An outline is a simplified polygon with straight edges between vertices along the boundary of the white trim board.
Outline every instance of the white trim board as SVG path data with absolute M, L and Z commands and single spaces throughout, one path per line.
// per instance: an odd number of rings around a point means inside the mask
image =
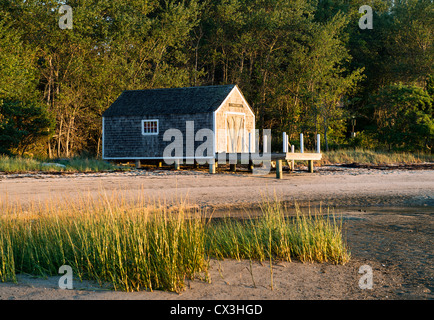
M 102 157 L 104 160 L 104 145 L 105 139 L 104 124 L 104 117 L 102 117 Z

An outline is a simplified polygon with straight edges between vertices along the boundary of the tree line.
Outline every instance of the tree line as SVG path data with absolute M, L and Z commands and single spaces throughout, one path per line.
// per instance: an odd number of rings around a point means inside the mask
M 59 7 L 66 1 L 0 0 L 0 153 L 38 155 L 52 157 L 69 157 L 82 154 L 100 155 L 102 147 L 101 116 L 123 90 L 227 84 L 238 84 L 257 115 L 257 128 L 272 128 L 274 148 L 281 146 L 281 132 L 287 132 L 290 140 L 295 143 L 300 132 L 305 134 L 308 147 L 317 133 L 323 134 L 325 148 L 355 147 L 432 152 L 434 132 L 433 109 L 434 96 L 433 57 L 434 5 L 432 0 L 342 0 L 74 0 L 66 2 L 73 10 L 73 29 L 59 29 Z M 359 8 L 367 3 L 373 8 L 373 29 L 359 29 Z

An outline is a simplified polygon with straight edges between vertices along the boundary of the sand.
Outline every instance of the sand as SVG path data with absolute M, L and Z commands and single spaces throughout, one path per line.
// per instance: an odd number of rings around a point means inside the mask
M 256 176 L 245 173 L 221 173 L 209 176 L 204 170 L 192 171 L 149 171 L 141 170 L 125 173 L 76 174 L 60 175 L 34 174 L 0 175 L 0 194 L 3 201 L 13 202 L 17 201 L 24 205 L 36 200 L 41 201 L 60 198 L 77 199 L 83 196 L 99 197 L 101 193 L 116 194 L 122 191 L 127 200 L 136 198 L 138 194 L 175 203 L 182 197 L 200 206 L 216 208 L 216 215 L 226 213 L 231 206 L 233 214 L 245 214 L 245 210 L 234 210 L 241 208 L 250 208 L 259 204 L 264 197 L 275 197 L 291 205 L 296 201 L 303 206 L 310 205 L 336 206 L 336 210 L 343 215 L 345 235 L 352 254 L 352 260 L 344 265 L 292 262 L 275 262 L 272 266 L 272 274 L 269 263 L 253 262 L 251 269 L 248 261 L 210 260 L 210 283 L 187 281 L 185 290 L 180 294 L 157 291 L 128 293 L 104 290 L 95 284 L 74 279 L 74 290 L 61 290 L 58 286 L 59 276 L 45 279 L 19 274 L 18 283 L 0 283 L 0 299 L 51 299 L 93 300 L 120 299 L 181 299 L 185 300 L 216 299 L 232 300 L 239 299 L 310 299 L 433 299 L 434 281 L 433 263 L 434 257 L 433 240 L 434 170 L 406 170 L 350 169 L 333 166 L 320 168 L 313 174 L 301 171 L 285 174 L 282 180 L 275 179 L 274 175 Z M 373 271 L 373 289 L 360 289 L 358 282 L 361 276 L 358 272 L 361 265 L 369 265 Z

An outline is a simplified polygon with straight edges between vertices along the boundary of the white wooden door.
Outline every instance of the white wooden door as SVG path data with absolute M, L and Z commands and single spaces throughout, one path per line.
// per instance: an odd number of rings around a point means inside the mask
M 232 113 L 228 112 L 226 115 L 226 125 L 227 149 L 226 151 L 230 153 L 238 153 L 245 152 L 245 145 L 246 141 L 245 132 L 245 114 L 241 113 Z

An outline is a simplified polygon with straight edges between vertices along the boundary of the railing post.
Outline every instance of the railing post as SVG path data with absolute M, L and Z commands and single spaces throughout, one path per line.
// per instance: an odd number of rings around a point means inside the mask
M 267 135 L 263 135 L 263 154 L 267 153 L 268 147 L 268 139 Z
M 252 135 L 250 131 L 248 134 L 248 150 L 249 154 L 252 153 Z
M 316 152 L 318 153 L 322 153 L 321 152 L 320 148 L 321 150 L 320 144 L 321 146 L 320 135 L 321 134 L 317 134 L 317 142 L 316 140 L 317 144 L 317 148 Z
M 303 133 L 300 133 L 300 153 L 304 153 L 304 146 Z

